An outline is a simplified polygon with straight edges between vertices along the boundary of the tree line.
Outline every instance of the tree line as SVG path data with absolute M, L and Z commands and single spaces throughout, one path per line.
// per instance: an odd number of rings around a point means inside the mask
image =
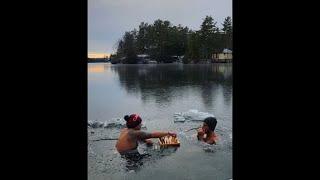
M 211 59 L 213 53 L 221 52 L 225 48 L 232 49 L 232 33 L 233 31 L 231 17 L 226 17 L 222 25 L 222 29 L 218 29 L 217 22 L 210 16 L 206 16 L 203 21 L 200 27 L 200 30 L 196 31 L 190 29 L 186 26 L 184 27 L 179 24 L 178 26 L 173 25 L 167 20 L 164 21 L 159 19 L 150 24 L 143 22 L 139 25 L 139 28 L 125 33 L 121 39 L 116 44 L 117 52 L 111 55 L 111 60 L 120 61 L 123 63 L 133 64 L 138 62 L 137 54 L 146 54 L 150 55 L 150 58 L 155 60 L 160 63 L 168 63 L 173 61 L 173 56 L 184 56 L 183 60 L 185 64 L 192 61 L 196 63 L 203 59 Z

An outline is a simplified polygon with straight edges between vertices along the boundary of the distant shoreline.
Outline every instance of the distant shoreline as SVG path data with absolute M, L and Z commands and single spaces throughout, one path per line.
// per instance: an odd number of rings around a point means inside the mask
M 205 64 L 234 64 L 231 62 L 211 62 L 209 63 L 166 63 L 150 64 L 143 64 L 139 63 L 133 64 L 126 64 L 120 63 L 114 64 L 112 65 L 156 65 L 171 64 L 177 64 L 190 65 Z M 105 63 L 112 64 L 111 62 L 87 62 L 88 64 L 101 63 Z
M 93 62 L 86 62 L 89 63 L 111 63 L 109 62 L 97 61 Z

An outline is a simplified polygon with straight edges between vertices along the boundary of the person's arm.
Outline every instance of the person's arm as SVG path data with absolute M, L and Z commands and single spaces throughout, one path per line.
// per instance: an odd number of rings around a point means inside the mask
M 212 138 L 208 140 L 207 143 L 210 144 L 216 144 L 217 140 L 216 142 L 216 139 Z
M 165 132 L 155 132 L 149 133 L 142 131 L 136 131 L 138 132 L 134 132 L 136 133 L 136 137 L 141 140 L 143 140 L 153 138 L 160 138 L 168 135 L 172 136 L 176 136 L 176 134 L 175 133 Z
M 211 140 L 206 141 L 206 143 L 211 144 L 216 144 L 216 141 L 213 139 L 209 139 Z
M 176 137 L 176 133 L 164 132 L 153 132 L 151 133 L 153 138 L 160 138 L 168 135 L 171 136 Z
M 214 132 L 213 135 L 207 142 L 207 143 L 212 144 L 216 144 L 217 140 L 218 142 L 218 137 Z
M 198 140 L 203 141 L 204 131 L 203 132 L 202 128 L 199 128 L 197 132 L 197 136 Z

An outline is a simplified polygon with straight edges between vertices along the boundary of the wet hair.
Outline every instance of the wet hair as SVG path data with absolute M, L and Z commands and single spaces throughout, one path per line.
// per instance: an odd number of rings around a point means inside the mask
M 127 122 L 128 121 L 130 117 L 129 115 L 125 115 L 124 118 Z
M 204 122 L 208 125 L 210 130 L 214 131 L 216 127 L 217 123 L 217 121 L 215 117 L 208 117 L 206 118 L 205 118 L 203 122 Z
M 125 115 L 124 118 L 124 119 L 126 122 L 126 126 L 129 128 L 134 128 L 141 124 L 142 120 L 139 115 L 135 114 L 131 114 L 129 117 L 129 115 Z

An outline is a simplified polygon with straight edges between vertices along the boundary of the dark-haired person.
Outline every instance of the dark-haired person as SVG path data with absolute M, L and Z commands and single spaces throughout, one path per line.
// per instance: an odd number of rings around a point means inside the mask
M 122 155 L 130 155 L 128 156 L 135 155 L 140 155 L 137 149 L 138 145 L 138 141 L 142 141 L 147 143 L 151 143 L 153 142 L 147 139 L 154 138 L 158 138 L 163 137 L 168 135 L 175 136 L 177 135 L 175 133 L 165 132 L 153 132 L 149 133 L 147 132 L 141 131 L 141 125 L 142 119 L 137 114 L 133 114 L 129 116 L 127 115 L 123 118 L 126 120 L 126 124 L 127 128 L 122 129 L 115 147 L 116 147 L 117 151 Z
M 216 144 L 217 140 L 218 142 L 218 137 L 215 133 L 214 131 L 216 127 L 217 122 L 216 118 L 212 117 L 208 117 L 203 120 L 203 125 L 200 129 L 199 127 L 197 135 L 198 140 L 203 141 L 209 144 Z

